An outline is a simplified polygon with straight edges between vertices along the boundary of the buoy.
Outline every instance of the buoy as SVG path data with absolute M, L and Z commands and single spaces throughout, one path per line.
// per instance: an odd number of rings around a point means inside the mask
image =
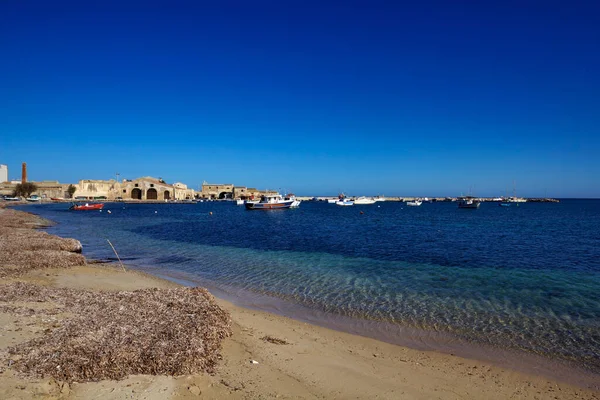
M 112 212 L 109 210 L 106 212 L 110 214 Z
M 213 212 L 209 212 L 209 215 L 213 215 Z
M 157 212 L 158 211 L 155 211 L 155 215 Z
M 98 210 L 101 212 L 102 212 L 102 210 Z
M 363 214 L 365 213 L 362 211 L 360 211 L 361 216 Z
M 379 204 L 378 207 L 379 208 L 380 208 Z

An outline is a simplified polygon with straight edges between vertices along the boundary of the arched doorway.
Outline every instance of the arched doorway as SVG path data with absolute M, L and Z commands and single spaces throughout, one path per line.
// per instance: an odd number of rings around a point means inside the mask
M 167 190 L 165 190 L 163 196 L 164 200 L 170 200 L 170 192 Z
M 219 195 L 218 199 L 231 199 L 233 197 L 233 193 L 231 192 L 221 192 Z
M 147 190 L 146 199 L 149 200 L 157 200 L 158 198 L 158 194 L 156 189 L 155 188 L 151 188 Z
M 134 199 L 141 200 L 142 198 L 142 193 L 141 189 L 137 188 L 133 188 L 131 192 L 131 198 Z

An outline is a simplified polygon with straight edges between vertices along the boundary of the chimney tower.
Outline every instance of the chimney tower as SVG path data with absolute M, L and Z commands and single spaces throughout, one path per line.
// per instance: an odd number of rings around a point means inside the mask
M 22 164 L 22 184 L 26 183 L 27 181 L 27 165 L 24 161 Z

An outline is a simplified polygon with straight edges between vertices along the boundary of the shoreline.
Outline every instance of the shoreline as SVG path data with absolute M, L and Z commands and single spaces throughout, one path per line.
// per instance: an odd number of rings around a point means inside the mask
M 364 319 L 359 319 L 315 309 L 264 294 L 253 293 L 239 288 L 231 288 L 231 292 L 224 287 L 192 275 L 187 277 L 185 272 L 171 270 L 161 271 L 154 267 L 133 267 L 136 271 L 171 282 L 187 286 L 203 286 L 218 299 L 231 306 L 275 315 L 341 333 L 358 336 L 417 351 L 431 352 L 473 360 L 520 372 L 579 386 L 583 388 L 590 387 L 595 384 L 600 390 L 600 374 L 594 372 L 579 366 L 573 362 L 509 348 L 502 348 L 475 342 L 470 342 L 450 334 L 394 324 L 390 322 Z
M 345 398 L 349 397 L 370 398 L 377 394 L 384 398 L 427 398 L 431 397 L 452 398 L 460 397 L 469 398 L 534 398 L 542 393 L 563 398 L 581 397 L 597 399 L 598 389 L 584 388 L 556 380 L 499 366 L 495 363 L 466 358 L 431 350 L 418 350 L 387 343 L 374 339 L 327 328 L 276 314 L 239 306 L 217 296 L 217 303 L 230 313 L 234 327 L 233 337 L 225 340 L 222 361 L 217 367 L 216 377 L 198 376 L 170 379 L 176 382 L 173 393 L 193 394 L 185 382 L 192 380 L 203 394 L 244 398 L 269 398 L 278 396 L 293 398 Z M 130 290 L 147 287 L 174 287 L 177 283 L 138 269 L 123 272 L 113 264 L 91 264 L 57 270 L 34 270 L 23 278 L 55 287 L 70 287 L 89 290 Z M 168 378 L 157 376 L 129 379 L 109 384 L 118 387 L 131 379 L 140 379 L 150 385 Z M 284 340 L 287 344 L 271 344 L 265 337 Z M 259 364 L 250 364 L 249 359 L 257 360 Z M 87 387 L 99 384 L 78 384 Z

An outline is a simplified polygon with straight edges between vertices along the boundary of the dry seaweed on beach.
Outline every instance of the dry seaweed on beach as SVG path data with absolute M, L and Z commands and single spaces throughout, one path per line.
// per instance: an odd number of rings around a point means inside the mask
M 45 219 L 35 215 L 6 208 L 2 208 L 0 211 L 0 226 L 18 228 L 33 228 L 46 227 L 51 225 L 52 223 Z
M 33 251 L 8 252 L 2 251 L 0 254 L 0 278 L 10 277 L 18 276 L 33 270 L 45 268 L 65 268 L 82 265 L 86 265 L 86 260 L 83 255 L 66 251 L 52 250 L 37 250 Z
M 73 315 L 64 319 L 57 328 L 50 330 L 43 336 L 8 349 L 9 356 L 19 358 L 11 367 L 22 373 L 40 377 L 45 376 L 68 382 L 76 381 L 80 382 L 107 379 L 121 379 L 131 374 L 176 375 L 213 372 L 219 359 L 222 339 L 231 335 L 229 314 L 220 308 L 205 288 L 146 289 L 129 292 L 93 292 L 69 289 L 51 289 L 23 283 L 14 283 L 0 286 L 0 301 L 51 301 L 61 305 L 64 311 Z
M 12 210 L 2 209 L 0 213 L 0 278 L 13 277 L 18 276 L 33 270 L 45 268 L 66 268 L 86 264 L 85 258 L 81 255 L 82 247 L 78 240 L 61 238 L 32 228 L 41 226 L 39 222 L 40 218 L 29 214 Z

